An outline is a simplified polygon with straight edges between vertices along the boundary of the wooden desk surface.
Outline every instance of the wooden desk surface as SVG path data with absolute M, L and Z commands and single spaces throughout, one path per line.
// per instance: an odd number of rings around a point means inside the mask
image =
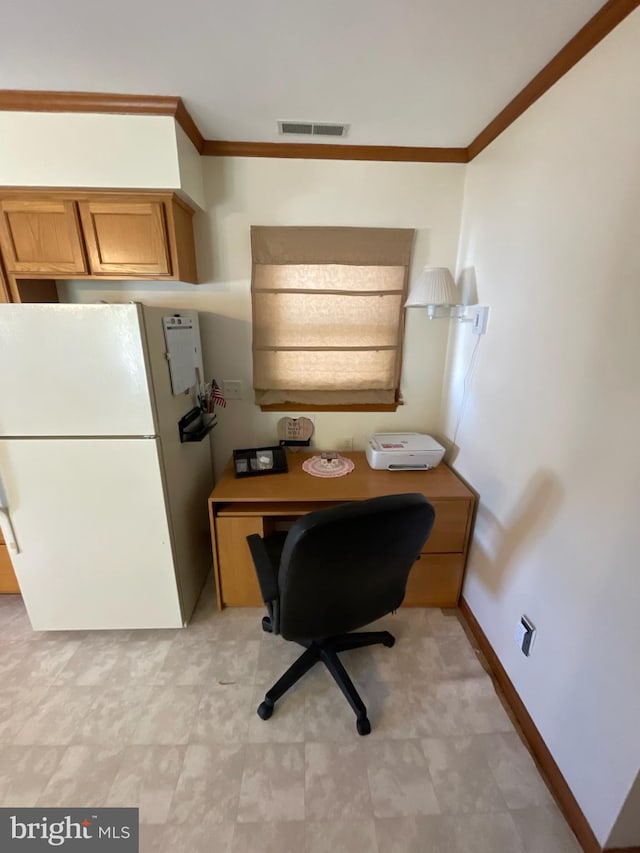
M 430 471 L 394 471 L 374 470 L 369 466 L 364 452 L 342 453 L 356 464 L 351 474 L 335 478 L 316 478 L 302 470 L 303 461 L 314 452 L 287 452 L 289 473 L 236 478 L 231 459 L 209 499 L 209 509 L 217 596 L 220 606 L 260 606 L 262 600 L 246 538 L 250 534 L 266 535 L 276 529 L 283 519 L 290 522 L 310 511 L 339 503 L 393 494 L 415 492 L 424 494 L 436 508 L 436 524 L 410 577 L 404 604 L 422 606 L 456 606 L 462 582 L 476 498 L 473 492 L 443 463 Z
M 211 494 L 210 499 L 213 503 L 242 502 L 326 502 L 359 500 L 383 495 L 413 492 L 419 492 L 431 499 L 475 499 L 474 495 L 454 473 L 443 463 L 428 471 L 396 471 L 374 470 L 369 465 L 364 452 L 356 451 L 340 454 L 355 462 L 355 468 L 350 474 L 337 478 L 317 478 L 302 470 L 302 462 L 315 452 L 287 452 L 289 473 L 240 478 L 235 477 L 232 458 L 228 463 L 222 476 Z

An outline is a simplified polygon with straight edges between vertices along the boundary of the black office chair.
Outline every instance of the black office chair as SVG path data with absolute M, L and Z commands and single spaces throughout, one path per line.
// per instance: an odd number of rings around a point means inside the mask
M 281 635 L 306 647 L 305 651 L 266 694 L 258 709 L 259 716 L 265 720 L 271 718 L 275 702 L 317 662 L 323 661 L 356 714 L 358 734 L 365 735 L 371 731 L 366 708 L 338 656 L 338 652 L 379 643 L 392 648 L 396 639 L 388 632 L 349 633 L 397 609 L 403 601 L 409 573 L 431 531 L 436 516 L 433 508 L 422 494 L 399 494 L 350 503 L 310 513 L 298 519 L 288 532 L 268 536 L 250 535 L 247 539 L 268 613 L 262 620 L 263 630 Z

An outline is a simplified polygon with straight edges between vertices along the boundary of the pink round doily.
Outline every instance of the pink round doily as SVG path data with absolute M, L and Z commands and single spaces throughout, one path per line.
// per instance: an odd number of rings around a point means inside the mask
M 337 459 L 329 461 L 323 459 L 319 456 L 312 456 L 303 462 L 302 467 L 305 472 L 317 477 L 340 477 L 349 473 L 354 469 L 355 465 L 353 461 L 347 458 L 339 456 Z

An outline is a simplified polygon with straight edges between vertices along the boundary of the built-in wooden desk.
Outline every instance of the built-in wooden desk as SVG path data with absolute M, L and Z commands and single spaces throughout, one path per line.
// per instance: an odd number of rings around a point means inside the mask
M 410 575 L 404 605 L 452 607 L 457 606 L 467 555 L 476 497 L 444 463 L 429 471 L 381 471 L 371 469 L 362 451 L 343 454 L 355 462 L 355 470 L 346 476 L 337 478 L 317 478 L 302 471 L 302 464 L 309 452 L 288 453 L 288 473 L 236 479 L 231 459 L 209 499 L 209 506 L 216 589 L 220 606 L 260 606 L 262 601 L 246 538 L 251 533 L 263 535 L 288 526 L 298 517 L 310 511 L 344 502 L 391 494 L 417 492 L 424 494 L 435 507 L 436 519 L 432 533 Z

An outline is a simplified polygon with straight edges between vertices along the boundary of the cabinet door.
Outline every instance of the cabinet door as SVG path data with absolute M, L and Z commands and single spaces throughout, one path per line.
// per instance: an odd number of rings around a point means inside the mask
M 20 589 L 12 565 L 9 555 L 9 551 L 3 537 L 2 531 L 0 528 L 0 594 L 7 593 L 19 593 Z
M 6 199 L 0 201 L 0 239 L 7 271 L 17 273 L 86 273 L 86 269 L 76 208 L 73 200 L 57 199 Z
M 171 268 L 163 201 L 107 200 L 103 201 L 83 201 L 79 203 L 81 219 L 90 263 L 90 270 L 93 275 L 150 275 L 163 276 L 171 274 Z
M 0 303 L 7 303 L 11 301 L 10 295 L 6 279 L 3 271 L 2 264 L 2 260 L 0 257 Z

